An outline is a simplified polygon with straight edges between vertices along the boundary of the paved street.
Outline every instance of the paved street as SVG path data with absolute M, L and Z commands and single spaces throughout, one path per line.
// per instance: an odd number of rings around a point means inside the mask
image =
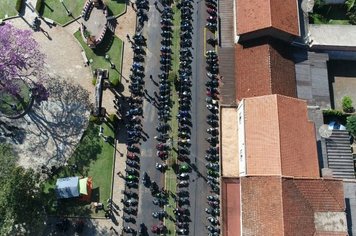
M 160 66 L 160 31 L 161 33 L 160 24 L 160 14 L 154 6 L 154 0 L 150 0 L 150 9 L 148 12 L 148 22 L 146 22 L 143 30 L 143 34 L 147 40 L 146 61 L 145 76 L 146 74 L 145 83 L 145 90 L 146 88 L 150 97 L 155 98 L 154 91 L 158 91 L 158 87 L 149 79 L 151 74 L 156 82 L 159 80 L 157 76 L 160 72 L 159 68 Z M 148 136 L 146 141 L 142 141 L 141 150 L 141 179 L 144 173 L 147 172 L 151 180 L 156 182 L 159 187 L 163 187 L 164 176 L 160 172 L 155 169 L 155 163 L 159 161 L 159 159 L 156 155 L 156 147 L 157 141 L 153 138 L 158 134 L 155 128 L 158 122 L 157 109 L 149 102 L 145 99 L 144 104 L 143 115 L 144 117 L 142 122 L 143 126 L 143 130 Z M 154 210 L 159 212 L 160 208 L 152 203 L 153 198 L 149 189 L 149 188 L 144 187 L 141 180 L 139 189 L 139 207 L 137 221 L 137 226 L 142 223 L 144 223 L 150 232 L 151 226 L 158 223 L 158 220 L 153 218 L 151 214 Z
M 194 57 L 192 69 L 193 76 L 192 83 L 192 121 L 193 125 L 192 130 L 192 141 L 191 154 L 192 166 L 196 165 L 196 170 L 192 172 L 190 187 L 191 199 L 191 214 L 192 222 L 190 228 L 190 235 L 207 235 L 208 232 L 205 226 L 207 225 L 206 214 L 204 210 L 207 207 L 206 198 L 209 192 L 209 188 L 206 182 L 205 152 L 209 146 L 205 139 L 207 136 L 206 130 L 209 126 L 206 122 L 206 116 L 208 113 L 205 100 L 206 96 L 205 92 L 206 72 L 205 68 L 206 66 L 204 54 L 204 29 L 206 21 L 205 2 L 200 0 L 196 2 L 193 18 L 194 20 L 194 25 L 193 46 L 194 49 L 193 53 Z
M 206 108 L 205 96 L 205 75 L 204 38 L 204 29 L 206 18 L 205 6 L 204 1 L 199 1 L 194 3 L 193 24 L 194 28 L 193 41 L 193 53 L 194 57 L 192 67 L 193 73 L 192 82 L 192 132 L 191 161 L 193 169 L 189 190 L 191 207 L 190 206 L 191 218 L 190 231 L 189 235 L 207 235 L 208 233 L 205 226 L 207 225 L 206 214 L 204 210 L 207 206 L 206 201 L 206 197 L 209 193 L 209 189 L 206 182 L 205 151 L 209 146 L 205 139 L 207 137 L 206 130 L 208 126 L 206 122 L 206 116 L 209 112 Z M 150 74 L 157 83 L 159 79 L 157 76 L 160 72 L 160 63 L 159 62 L 161 33 L 160 24 L 160 14 L 154 6 L 154 0 L 150 0 L 150 9 L 148 13 L 148 22 L 146 22 L 143 30 L 143 34 L 147 39 L 147 51 L 145 67 L 145 89 L 147 89 L 149 96 L 154 97 L 154 91 L 158 92 L 158 87 L 149 78 Z M 146 171 L 152 180 L 157 182 L 160 187 L 163 187 L 164 176 L 160 172 L 155 169 L 155 163 L 161 161 L 156 155 L 156 151 L 155 147 L 157 142 L 153 137 L 158 134 L 155 128 L 158 122 L 157 109 L 149 102 L 145 99 L 143 113 L 143 130 L 147 135 L 141 143 L 141 178 Z M 141 223 L 145 224 L 149 232 L 152 225 L 157 224 L 158 220 L 153 218 L 151 213 L 160 209 L 152 203 L 153 198 L 149 189 L 143 186 L 142 181 L 140 181 L 139 194 L 139 202 L 137 220 L 136 224 L 138 228 Z M 158 8 L 162 9 L 162 5 L 158 4 Z

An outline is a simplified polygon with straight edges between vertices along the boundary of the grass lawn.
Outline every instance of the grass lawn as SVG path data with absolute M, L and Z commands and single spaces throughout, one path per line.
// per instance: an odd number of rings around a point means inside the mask
M 169 166 L 175 166 L 177 163 L 177 153 L 172 149 L 178 150 L 178 120 L 174 118 L 178 115 L 178 95 L 176 89 L 174 85 L 174 78 L 178 73 L 179 65 L 180 33 L 180 24 L 181 16 L 180 12 L 174 4 L 173 8 L 174 16 L 173 24 L 174 26 L 173 30 L 172 49 L 172 71 L 169 76 L 169 80 L 171 83 L 171 88 L 172 94 L 171 99 L 172 103 L 171 114 L 170 128 L 171 126 L 170 136 L 173 137 L 172 148 L 169 154 L 169 158 L 167 160 Z M 165 174 L 165 188 L 175 194 L 176 194 L 177 189 L 176 185 L 177 181 L 177 177 L 173 169 L 169 168 Z M 176 235 L 175 228 L 175 222 L 166 217 L 164 223 L 167 228 L 169 235 Z M 175 218 L 173 211 L 176 207 L 176 203 L 170 194 L 168 201 L 171 207 L 165 206 L 165 209 L 169 215 Z
M 113 145 L 114 139 L 114 132 L 112 128 L 106 124 L 102 125 L 104 129 L 104 135 L 109 136 L 109 142 L 104 142 L 102 138 L 98 136 L 100 126 L 90 123 L 83 137 L 73 155 L 68 162 L 68 166 L 61 168 L 57 174 L 48 180 L 44 186 L 44 193 L 49 214 L 57 215 L 76 216 L 89 216 L 100 217 L 104 216 L 104 211 L 95 212 L 90 206 L 90 204 L 81 202 L 76 199 L 67 199 L 59 202 L 57 208 L 53 207 L 53 203 L 56 199 L 54 189 L 57 178 L 73 176 L 91 176 L 93 181 L 92 202 L 99 202 L 106 203 L 106 200 L 111 197 L 112 176 L 113 160 L 114 149 Z M 72 168 L 74 164 L 77 165 L 77 169 Z
M 91 64 L 92 70 L 99 68 L 105 69 L 109 69 L 109 78 L 111 82 L 116 80 L 121 81 L 122 54 L 123 46 L 123 41 L 117 37 L 112 34 L 108 29 L 102 43 L 97 48 L 93 50 L 86 45 L 82 39 L 80 31 L 77 31 L 74 35 L 76 39 L 77 39 L 84 49 L 88 60 L 92 59 L 93 61 Z M 105 58 L 105 54 L 108 54 L 112 63 L 115 64 L 115 68 L 113 69 L 110 68 L 110 64 Z
M 45 0 L 43 4 L 41 5 L 40 12 L 43 16 L 51 19 L 62 25 L 80 16 L 85 2 L 85 0 L 64 0 L 64 5 L 58 0 Z M 111 15 L 117 16 L 121 14 L 126 11 L 126 5 L 125 0 L 107 0 L 103 2 L 105 2 L 109 9 L 109 12 L 111 12 Z M 72 16 L 68 16 L 65 6 L 72 14 Z M 10 2 L 12 0 L 5 0 Z
M 18 14 L 18 13 L 15 7 L 16 7 L 16 0 L 0 0 L 0 19 L 2 19 L 6 18 L 10 16 L 14 16 Z
M 126 6 L 127 8 L 126 1 L 124 0 L 104 0 L 104 3 L 108 6 L 109 10 L 113 16 L 118 16 L 122 14 L 126 11 Z
M 17 115 L 23 111 L 27 106 L 28 105 L 30 100 L 29 96 L 30 92 L 29 88 L 26 83 L 20 80 L 18 80 L 19 88 L 20 86 L 20 91 L 17 97 L 8 93 L 1 93 L 0 96 L 0 112 L 4 114 L 4 115 L 11 116 Z M 16 105 L 16 110 L 12 110 L 12 105 Z
M 40 12 L 43 16 L 51 19 L 62 25 L 68 22 L 81 15 L 82 9 L 85 2 L 85 0 L 63 0 L 63 4 L 58 0 L 45 0 L 41 7 Z M 72 13 L 72 16 L 68 16 L 65 7 Z

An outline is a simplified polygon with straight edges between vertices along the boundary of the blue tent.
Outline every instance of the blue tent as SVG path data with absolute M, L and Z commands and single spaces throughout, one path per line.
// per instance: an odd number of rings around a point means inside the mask
M 57 198 L 67 198 L 78 197 L 79 195 L 79 177 L 69 177 L 65 178 L 61 178 L 57 179 L 56 186 L 56 190 Z

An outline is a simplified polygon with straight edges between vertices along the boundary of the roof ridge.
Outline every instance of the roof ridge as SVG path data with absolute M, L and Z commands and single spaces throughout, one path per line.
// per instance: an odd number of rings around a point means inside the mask
M 295 186 L 297 191 L 298 191 L 305 201 L 310 207 L 314 212 L 314 208 L 312 204 L 311 204 L 309 200 L 304 193 L 299 187 L 294 180 L 293 178 L 292 181 Z
M 281 177 L 278 179 L 280 180 L 281 190 L 280 199 L 281 197 L 281 205 L 282 207 L 281 208 L 282 222 L 283 236 L 285 232 L 285 227 L 284 212 L 284 208 L 283 193 L 283 178 Z
M 278 141 L 279 149 L 278 147 L 279 155 L 280 172 L 281 177 L 282 175 L 283 177 L 283 165 L 282 161 L 283 162 L 282 158 L 281 137 L 280 126 L 280 122 L 278 118 Z M 278 94 L 273 94 L 275 95 L 274 97 L 276 100 L 276 104 L 277 116 L 280 117 L 279 103 Z
M 267 43 L 268 47 L 268 67 L 270 80 L 269 81 L 269 87 L 271 88 L 269 88 L 271 92 L 271 96 L 273 94 L 272 87 L 273 80 L 272 76 L 272 72 L 271 57 L 272 50 L 271 49 L 272 45 L 269 43 L 269 39 Z
M 329 189 L 327 184 L 326 183 L 326 181 L 331 181 L 329 180 L 324 181 L 326 180 L 322 179 L 322 180 L 323 185 L 327 190 L 328 192 L 332 197 L 341 209 L 345 208 L 344 206 L 340 205 L 340 203 L 334 195 L 333 191 L 329 191 L 331 190 Z

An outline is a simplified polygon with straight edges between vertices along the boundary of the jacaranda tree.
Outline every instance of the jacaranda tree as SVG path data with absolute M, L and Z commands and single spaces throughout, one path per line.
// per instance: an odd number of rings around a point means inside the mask
M 5 24 L 0 27 L 0 93 L 6 93 L 15 96 L 19 96 L 21 88 L 21 82 L 23 82 L 29 86 L 33 92 L 33 95 L 37 103 L 48 99 L 48 93 L 44 88 L 42 83 L 46 77 L 44 70 L 44 61 L 45 57 L 43 53 L 40 52 L 38 43 L 33 39 L 31 31 L 18 29 L 10 24 Z

